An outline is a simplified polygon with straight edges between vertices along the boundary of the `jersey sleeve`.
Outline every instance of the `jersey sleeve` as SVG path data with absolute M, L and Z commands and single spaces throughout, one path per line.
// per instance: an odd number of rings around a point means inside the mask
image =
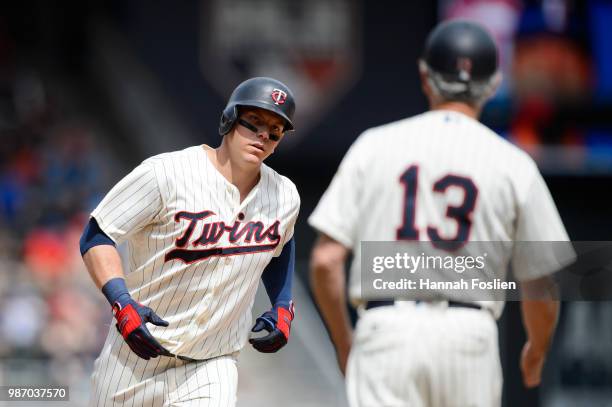
M 292 282 L 295 266 L 295 240 L 292 238 L 287 241 L 278 257 L 274 257 L 266 267 L 263 272 L 261 277 L 272 306 L 281 306 L 288 307 L 292 298 Z
M 288 220 L 288 226 L 285 233 L 282 238 L 281 242 L 275 250 L 272 257 L 276 257 L 280 256 L 286 243 L 290 241 L 293 238 L 295 225 L 297 221 L 298 216 L 301 202 L 300 203 L 300 199 L 299 194 L 295 185 L 291 184 L 291 195 L 290 208 L 286 217 Z
M 144 162 L 127 175 L 113 187 L 90 215 L 95 218 L 103 232 L 110 237 L 115 243 L 119 244 L 125 240 L 131 235 L 150 223 L 162 208 L 162 200 L 154 166 L 149 162 Z
M 549 190 L 544 180 L 534 164 L 535 169 L 532 182 L 525 195 L 523 202 L 519 207 L 515 231 L 515 241 L 511 261 L 513 272 L 516 278 L 521 281 L 536 279 L 554 273 L 575 260 L 575 253 Z
M 318 231 L 327 235 L 351 250 L 357 239 L 357 228 L 359 213 L 359 197 L 361 193 L 361 182 L 363 175 L 361 164 L 363 160 L 360 152 L 364 147 L 364 139 L 363 134 L 348 150 L 330 184 L 308 220 L 309 224 Z

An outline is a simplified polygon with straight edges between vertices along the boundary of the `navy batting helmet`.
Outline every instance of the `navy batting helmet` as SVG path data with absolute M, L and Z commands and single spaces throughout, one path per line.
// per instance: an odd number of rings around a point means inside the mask
M 423 60 L 430 70 L 440 75 L 447 82 L 461 82 L 484 81 L 489 79 L 497 72 L 498 60 L 498 51 L 495 43 L 486 30 L 476 23 L 464 20 L 452 20 L 440 24 L 431 32 L 427 39 L 423 56 Z
M 279 81 L 272 78 L 264 77 L 256 77 L 247 80 L 238 85 L 232 93 L 225 108 L 222 113 L 219 128 L 219 135 L 225 135 L 230 131 L 238 117 L 238 109 L 241 107 L 255 107 L 264 109 L 280 116 L 285 120 L 285 131 L 293 130 L 294 128 L 292 119 L 295 111 L 295 103 L 293 95 L 291 91 L 286 85 Z

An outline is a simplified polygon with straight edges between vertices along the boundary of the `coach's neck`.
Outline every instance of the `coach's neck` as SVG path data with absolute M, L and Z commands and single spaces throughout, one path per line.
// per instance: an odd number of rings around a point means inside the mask
M 481 109 L 480 107 L 475 107 L 465 103 L 454 101 L 441 101 L 437 102 L 430 99 L 430 110 L 446 110 L 459 112 L 476 120 L 480 117 Z
M 448 100 L 442 97 L 439 93 L 434 91 L 428 79 L 427 72 L 421 69 L 420 70 L 420 77 L 422 90 L 428 101 L 430 106 L 430 110 L 444 110 L 455 111 L 477 120 L 479 119 L 483 105 L 482 103 L 475 104 L 452 100 Z

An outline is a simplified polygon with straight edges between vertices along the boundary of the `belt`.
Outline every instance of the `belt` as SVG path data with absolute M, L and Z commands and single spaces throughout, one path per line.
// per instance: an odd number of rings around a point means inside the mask
M 162 351 L 161 355 L 181 360 L 187 362 L 203 362 L 208 360 L 210 359 L 194 359 L 184 356 L 180 355 L 176 355 L 168 351 L 164 352 Z
M 453 301 L 448 300 L 448 307 L 467 308 L 471 309 L 482 310 L 483 308 L 480 304 L 461 302 Z M 378 300 L 376 301 L 368 301 L 365 305 L 365 309 L 368 310 L 379 307 L 390 306 L 394 305 L 395 300 Z M 428 301 L 419 300 L 414 301 L 418 304 L 421 303 L 425 303 Z

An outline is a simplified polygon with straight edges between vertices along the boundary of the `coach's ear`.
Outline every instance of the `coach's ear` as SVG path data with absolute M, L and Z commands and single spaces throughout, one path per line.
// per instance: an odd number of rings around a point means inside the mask
M 426 63 L 423 59 L 419 59 L 417 62 L 419 72 L 419 76 L 421 81 L 421 87 L 424 94 L 427 98 L 430 103 L 434 95 L 433 91 L 429 83 L 428 76 L 428 71 Z
M 483 105 L 488 100 L 494 96 L 501 84 L 503 79 L 503 75 L 500 69 L 493 76 L 490 80 L 487 91 L 486 92 L 486 96 L 482 99 L 484 99 Z

